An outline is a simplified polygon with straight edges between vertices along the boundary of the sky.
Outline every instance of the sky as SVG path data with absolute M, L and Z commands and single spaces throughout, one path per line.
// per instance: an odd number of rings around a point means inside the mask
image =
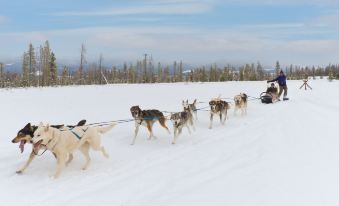
M 56 1 L 40 0 L 0 0 L 0 62 L 7 62 L 19 60 L 30 42 L 36 47 L 48 40 L 59 62 L 78 62 L 80 58 L 80 52 L 81 44 L 85 44 L 88 61 L 97 61 L 101 53 L 106 63 L 116 64 L 126 62 L 133 62 L 142 58 L 145 53 L 151 55 L 155 61 L 169 63 L 182 60 L 185 64 L 198 65 L 217 63 L 222 64 L 239 64 L 256 62 L 260 61 L 263 65 L 274 65 L 278 59 L 282 65 L 324 65 L 339 63 L 339 0 L 199 0 L 100 0 L 96 1 L 82 0 L 60 0 Z

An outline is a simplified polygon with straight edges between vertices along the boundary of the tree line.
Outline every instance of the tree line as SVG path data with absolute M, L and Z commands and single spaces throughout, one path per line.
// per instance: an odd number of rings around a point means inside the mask
M 291 65 L 284 68 L 281 67 L 279 61 L 277 61 L 274 69 L 270 70 L 265 70 L 260 62 L 238 66 L 228 65 L 221 67 L 215 64 L 214 65 L 190 68 L 184 65 L 182 61 L 174 61 L 172 65 L 163 65 L 159 62 L 155 63 L 152 57 L 145 54 L 142 60 L 137 60 L 135 64 L 131 64 L 124 63 L 122 67 L 113 66 L 109 68 L 103 66 L 103 57 L 101 54 L 97 63 L 92 63 L 88 64 L 86 60 L 86 49 L 84 45 L 81 46 L 80 59 L 79 65 L 77 69 L 73 70 L 66 66 L 58 71 L 56 55 L 52 50 L 48 41 L 47 41 L 36 50 L 33 45 L 29 43 L 28 50 L 22 54 L 22 72 L 15 72 L 5 71 L 4 63 L 0 63 L 0 87 L 27 87 L 50 86 L 83 85 L 126 83 L 160 83 L 183 82 L 211 82 L 234 81 L 257 81 L 271 79 L 275 77 L 282 69 L 287 75 L 288 79 L 295 80 L 319 76 L 321 78 L 325 76 L 330 80 L 339 79 L 339 65 L 329 65 L 325 67 L 305 66 L 304 67 Z

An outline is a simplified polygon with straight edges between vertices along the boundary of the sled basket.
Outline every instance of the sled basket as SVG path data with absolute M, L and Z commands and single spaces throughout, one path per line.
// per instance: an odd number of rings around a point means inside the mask
M 272 95 L 266 92 L 262 92 L 260 95 L 261 102 L 265 104 L 268 104 L 273 103 L 273 99 Z

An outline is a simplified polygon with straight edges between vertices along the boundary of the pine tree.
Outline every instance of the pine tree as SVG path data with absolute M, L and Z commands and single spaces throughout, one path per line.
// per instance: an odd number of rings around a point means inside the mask
M 69 70 L 65 65 L 62 72 L 61 83 L 61 85 L 66 86 L 64 85 L 69 85 Z
M 50 79 L 49 81 L 51 85 L 55 86 L 57 85 L 58 75 L 56 60 L 55 55 L 52 51 L 49 64 L 50 72 Z
M 333 81 L 334 77 L 332 69 L 331 68 L 328 75 L 328 79 L 330 82 Z
M 112 79 L 111 79 L 113 83 L 117 83 L 117 68 L 114 66 L 113 65 L 112 72 Z
M 264 74 L 265 76 L 264 70 L 260 62 L 257 63 L 256 72 L 258 76 L 257 79 L 260 80 L 264 80 Z
M 49 43 L 50 42 L 46 41 L 42 51 L 42 61 L 43 59 L 42 67 L 43 71 L 42 80 L 42 85 L 45 86 L 49 86 L 50 84 L 50 68 L 51 52 L 50 48 Z
M 169 68 L 167 65 L 164 70 L 164 81 L 168 83 L 169 81 L 170 83 L 170 75 Z
M 22 59 L 23 59 L 22 62 L 22 71 L 21 86 L 25 87 L 29 86 L 29 61 L 28 56 L 26 52 L 24 52 Z
M 79 84 L 83 84 L 84 82 L 84 78 L 83 74 L 84 66 L 86 62 L 86 49 L 84 44 L 81 45 L 80 59 L 80 63 L 77 73 L 76 81 L 77 79 L 78 83 Z
M 4 72 L 4 67 L 3 63 L 0 63 L 0 87 L 3 88 L 4 86 L 5 79 Z
M 29 72 L 29 79 L 30 85 L 36 86 L 37 83 L 36 78 L 36 66 L 37 68 L 35 53 L 34 48 L 32 44 L 30 44 L 29 47 L 29 49 L 27 53 L 28 58 Z
M 183 65 L 182 61 L 180 61 L 179 66 L 179 73 L 178 80 L 179 82 L 183 82 Z
M 161 66 L 161 64 L 162 63 L 158 62 L 157 75 L 157 82 L 159 83 L 163 82 L 163 70 Z
M 177 63 L 178 62 L 174 61 L 173 66 L 173 75 L 172 82 L 177 82 Z
M 149 82 L 148 81 L 148 77 L 147 66 L 147 54 L 144 54 L 144 58 L 142 66 L 143 66 L 142 78 L 142 82 L 145 83 Z
M 280 70 L 281 70 L 279 61 L 276 61 L 275 71 L 276 75 L 279 75 Z

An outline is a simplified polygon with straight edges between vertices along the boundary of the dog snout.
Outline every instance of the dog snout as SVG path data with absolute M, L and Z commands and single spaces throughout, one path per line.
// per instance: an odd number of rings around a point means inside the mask
M 16 143 L 15 140 L 15 138 L 10 142 L 15 143 Z

